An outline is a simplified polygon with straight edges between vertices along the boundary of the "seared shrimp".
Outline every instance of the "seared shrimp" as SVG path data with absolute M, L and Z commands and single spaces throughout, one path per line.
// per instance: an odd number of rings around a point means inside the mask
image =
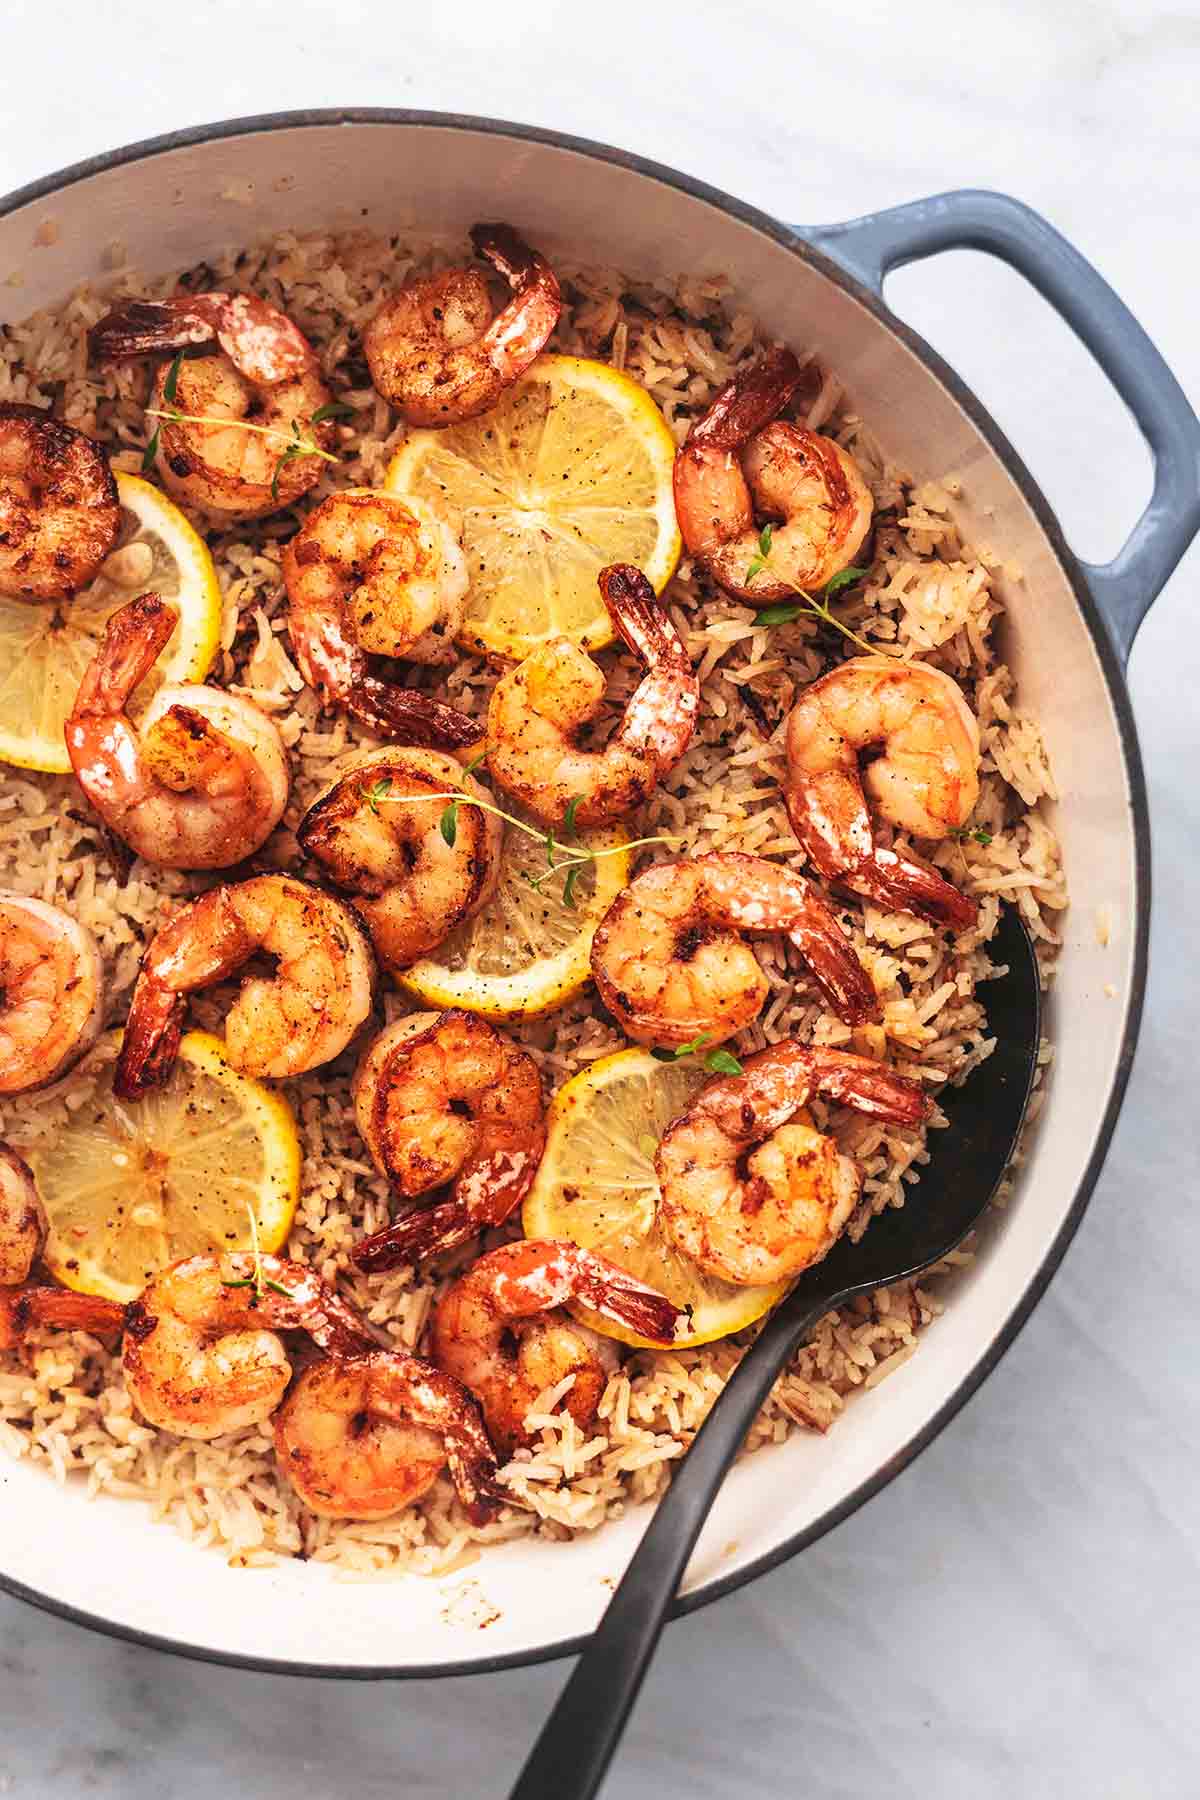
M 457 1380 L 420 1358 L 404 1352 L 379 1350 L 349 1359 L 320 1361 L 303 1372 L 275 1416 L 274 1433 L 278 1464 L 310 1511 L 326 1517 L 365 1520 L 381 1518 L 415 1501 L 427 1492 L 447 1463 L 464 1508 L 474 1523 L 485 1524 L 508 1497 L 497 1479 L 496 1462 L 476 1402 Z
M 572 819 L 580 826 L 595 825 L 623 816 L 645 801 L 685 752 L 693 732 L 699 705 L 699 685 L 684 646 L 647 578 L 632 565 L 612 565 L 601 572 L 598 582 L 612 621 L 626 644 L 647 664 L 647 673 L 627 703 L 619 726 L 601 752 L 578 747 L 578 732 L 600 712 L 606 684 L 600 666 L 567 638 L 555 638 L 538 648 L 494 687 L 488 710 L 488 769 L 495 779 L 549 826 L 560 826 L 572 801 L 578 802 Z
M 789 350 L 775 349 L 723 386 L 675 456 L 674 493 L 678 523 L 688 551 L 727 590 L 753 605 L 764 605 L 795 592 L 823 588 L 837 572 L 851 564 L 871 528 L 873 498 L 854 459 L 831 439 L 799 425 L 776 420 L 801 381 L 802 368 Z M 773 523 L 770 549 L 764 566 L 760 531 L 755 518 Z
M 495 816 L 474 805 L 459 806 L 452 843 L 442 834 L 441 823 L 451 796 L 457 792 L 484 799 L 488 796 L 454 758 L 429 749 L 398 749 L 374 751 L 360 758 L 319 797 L 301 821 L 296 835 L 304 852 L 317 860 L 335 883 L 351 895 L 368 926 L 381 961 L 390 972 L 401 971 L 444 940 L 457 925 L 474 915 L 492 894 L 499 876 L 502 828 Z
M 363 489 L 327 497 L 284 548 L 282 569 L 289 600 L 288 630 L 301 674 L 326 699 L 346 708 L 375 734 L 388 739 L 453 748 L 476 740 L 480 726 L 430 695 L 386 682 L 370 670 L 371 655 L 402 656 L 425 662 L 444 661 L 461 618 L 468 584 L 464 557 L 453 531 L 426 506 Z
M 8 402 L 0 404 L 0 593 L 23 600 L 63 600 L 92 580 L 116 542 L 119 525 L 119 504 L 115 482 L 103 449 L 89 438 L 34 406 Z
M 125 1381 L 132 1400 L 146 1421 L 183 1437 L 208 1439 L 263 1421 L 275 1410 L 291 1377 L 291 1364 L 278 1332 L 303 1330 L 322 1348 L 341 1356 L 372 1350 L 377 1342 L 353 1310 L 306 1265 L 274 1256 L 196 1254 L 175 1264 L 155 1276 L 126 1311 L 123 1362 Z
M 845 1021 L 856 1024 L 878 1016 L 877 1000 L 870 980 L 824 899 L 798 874 L 758 856 L 726 852 L 658 864 L 642 871 L 611 905 L 595 934 L 591 955 L 592 974 L 601 998 L 628 1036 L 641 1043 L 679 1047 L 703 1033 L 711 1045 L 729 1037 L 754 1020 L 766 998 L 769 984 L 744 934 L 784 932 L 806 962 L 827 1001 Z
M 901 665 L 891 658 L 860 657 L 844 663 L 806 688 L 789 716 L 786 729 L 787 769 L 785 796 L 792 825 L 814 865 L 825 876 L 886 907 L 910 911 L 958 931 L 975 923 L 977 906 L 930 867 L 875 842 L 866 795 L 892 825 L 919 838 L 940 839 L 965 824 L 978 798 L 979 725 L 952 677 L 925 664 Z M 860 751 L 882 749 L 861 771 Z
M 218 886 L 181 908 L 157 933 L 146 950 L 134 992 L 114 1082 L 117 1098 L 131 1101 L 166 1080 L 175 1062 L 189 993 L 229 978 L 258 952 L 278 960 L 273 976 L 248 976 L 225 1019 L 225 1041 L 229 1062 L 243 1074 L 281 1078 L 311 1070 L 341 1053 L 371 1011 L 374 963 L 365 931 L 353 909 L 309 884 L 283 875 L 263 875 L 235 885 Z
M 188 415 L 184 420 L 158 417 L 156 468 L 165 488 L 179 500 L 220 520 L 252 519 L 292 507 L 320 478 L 322 458 L 293 448 L 304 441 L 328 452 L 334 428 L 327 419 L 314 419 L 331 401 L 313 348 L 286 315 L 257 296 L 211 292 L 157 301 L 125 300 L 106 315 L 89 332 L 90 352 L 97 359 L 125 360 L 212 345 L 210 353 L 185 358 L 176 368 L 172 397 L 166 392 L 171 365 L 164 363 L 156 374 L 151 407 L 157 412 Z
M 99 950 L 90 932 L 64 911 L 45 902 L 10 892 L 0 892 L 0 1095 L 45 1086 L 63 1074 L 95 1042 L 103 1016 L 103 971 Z
M 922 1123 L 932 1109 L 919 1084 L 868 1058 L 785 1041 L 746 1059 L 742 1074 L 711 1081 L 663 1136 L 655 1158 L 661 1193 L 659 1218 L 677 1247 L 710 1274 L 732 1283 L 756 1285 L 789 1280 L 827 1255 L 855 1208 L 862 1180 L 853 1161 L 838 1152 L 835 1141 L 794 1116 L 818 1093 L 869 1115 L 913 1127 Z
M 485 1228 L 502 1224 L 522 1201 L 538 1168 L 545 1140 L 542 1082 L 535 1062 L 515 1042 L 485 1020 L 455 1008 L 442 1013 L 422 1013 L 397 1021 L 371 1043 L 355 1075 L 353 1091 L 356 1121 L 376 1167 L 402 1199 L 413 1200 L 439 1189 L 450 1190 L 391 1226 L 360 1242 L 351 1253 L 359 1267 L 372 1272 L 440 1253 L 464 1243 Z
M 321 680 L 309 674 L 315 647 L 320 671 L 320 646 L 334 636 L 346 636 L 364 652 L 425 662 L 446 661 L 461 620 L 469 583 L 464 554 L 455 532 L 422 501 L 359 488 L 331 495 L 317 506 L 285 549 L 283 567 L 291 607 L 290 632 L 306 678 L 316 687 Z
M 0 1290 L 0 1352 L 15 1349 L 31 1330 L 50 1328 L 69 1332 L 84 1331 L 103 1338 L 113 1338 L 122 1331 L 126 1310 L 120 1303 L 50 1285 L 29 1284 Z
M 575 1380 L 560 1402 L 581 1427 L 591 1422 L 617 1360 L 613 1344 L 558 1310 L 572 1298 L 644 1337 L 670 1344 L 683 1315 L 670 1301 L 596 1254 L 567 1242 L 531 1239 L 505 1244 L 479 1260 L 442 1295 L 433 1318 L 432 1349 L 437 1365 L 456 1377 L 479 1398 L 490 1437 L 503 1458 L 530 1439 L 525 1420 L 539 1395 L 571 1375 Z
M 249 700 L 206 686 L 164 686 L 156 693 L 139 732 L 124 711 L 135 689 L 150 671 L 174 630 L 178 615 L 156 595 L 148 592 L 111 615 L 93 662 L 86 671 L 66 727 L 66 744 L 77 779 L 96 811 L 138 856 L 157 866 L 181 869 L 224 868 L 241 861 L 263 845 L 282 815 L 289 795 L 289 770 L 282 739 L 273 721 Z
M 484 413 L 532 363 L 556 326 L 561 309 L 560 287 L 550 266 L 506 224 L 476 224 L 470 234 L 474 250 L 508 281 L 514 297 L 494 316 L 486 282 L 477 270 L 455 267 L 409 285 L 386 300 L 363 332 L 363 348 L 376 389 L 414 426 L 441 427 Z
M 26 1280 L 44 1245 L 48 1225 L 33 1174 L 27 1163 L 7 1145 L 0 1144 L 0 1286 L 7 1288 L 16 1286 Z

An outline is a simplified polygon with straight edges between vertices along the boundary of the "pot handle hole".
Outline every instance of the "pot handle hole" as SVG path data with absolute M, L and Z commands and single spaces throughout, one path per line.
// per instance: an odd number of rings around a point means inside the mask
M 952 249 L 975 249 L 997 256 L 1026 278 L 1077 334 L 1133 412 L 1155 461 L 1152 497 L 1119 554 L 1108 564 L 1080 563 L 1122 659 L 1127 657 L 1139 625 L 1200 528 L 1200 422 L 1161 354 L 1116 293 L 1080 253 L 1039 214 L 1007 195 L 981 190 L 960 189 L 843 223 L 798 229 L 800 234 L 880 296 L 885 276 L 895 268 Z

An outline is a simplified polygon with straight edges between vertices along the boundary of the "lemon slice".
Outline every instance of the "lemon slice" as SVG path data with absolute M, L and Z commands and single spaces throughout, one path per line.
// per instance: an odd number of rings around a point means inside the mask
M 123 1302 L 136 1298 L 151 1275 L 182 1257 L 203 1252 L 252 1249 L 250 1213 L 253 1209 L 261 1251 L 277 1252 L 287 1239 L 300 1191 L 300 1150 L 294 1117 L 280 1094 L 230 1068 L 221 1041 L 202 1031 L 183 1036 L 176 1065 L 166 1084 L 134 1103 L 117 1102 L 112 1093 L 113 1064 L 107 1066 L 92 1097 L 75 1111 L 54 1140 L 26 1152 L 51 1225 L 44 1258 L 52 1274 L 69 1288 Z
M 222 602 L 216 574 L 208 548 L 176 506 L 148 481 L 118 471 L 116 478 L 121 508 L 118 545 L 95 580 L 66 603 L 17 601 L 0 595 L 0 761 L 49 772 L 68 773 L 71 767 L 64 742 L 64 724 L 110 613 L 143 592 L 154 590 L 180 611 L 179 623 L 154 669 L 138 692 L 143 704 L 160 684 L 202 681 L 218 647 Z
M 712 1277 L 672 1245 L 657 1223 L 660 1192 L 652 1159 L 663 1132 L 709 1077 L 697 1058 L 662 1063 L 645 1050 L 631 1049 L 601 1059 L 564 1084 L 549 1108 L 547 1145 L 536 1179 L 524 1203 L 523 1226 L 528 1237 L 565 1238 L 601 1254 L 691 1312 L 689 1327 L 675 1338 L 679 1346 L 701 1345 L 752 1324 L 783 1297 L 791 1283 L 755 1287 L 737 1286 Z M 654 1346 L 573 1301 L 569 1310 L 595 1329 L 629 1344 Z
M 543 355 L 488 413 L 444 430 L 412 432 L 388 468 L 385 485 L 390 492 L 425 498 L 461 520 L 471 588 L 459 640 L 469 647 L 521 659 L 550 637 L 563 634 L 587 649 L 611 643 L 614 634 L 596 584 L 599 570 L 615 561 L 636 564 L 660 593 L 675 570 L 681 547 L 671 488 L 676 444 L 658 408 L 644 388 L 606 363 L 559 355 Z
M 579 842 L 594 851 L 609 851 L 580 867 L 569 906 L 565 899 L 566 874 L 548 874 L 545 842 L 506 825 L 502 851 L 502 871 L 496 892 L 482 910 L 453 933 L 429 956 L 413 965 L 399 977 L 400 985 L 431 1006 L 456 1006 L 496 1019 L 536 1016 L 562 1005 L 589 980 L 591 940 L 601 918 L 629 879 L 630 856 L 624 848 L 627 834 L 618 826 L 580 832 Z M 569 845 L 556 848 L 558 861 L 571 850 Z

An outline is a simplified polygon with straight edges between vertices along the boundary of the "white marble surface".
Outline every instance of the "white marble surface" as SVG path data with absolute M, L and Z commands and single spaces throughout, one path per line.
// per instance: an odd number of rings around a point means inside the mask
M 1143 629 L 1130 668 L 1154 811 L 1157 898 L 1148 1014 L 1126 1110 L 1088 1218 L 1047 1298 L 988 1386 L 915 1466 L 842 1528 L 783 1571 L 670 1630 L 605 1793 L 613 1799 L 864 1795 L 885 1782 L 892 1795 L 1173 1800 L 1199 1792 L 1200 1538 L 1195 1492 L 1200 1405 L 1195 1349 L 1200 1287 L 1195 1168 L 1200 1145 L 1190 1027 L 1200 998 L 1189 875 L 1200 833 L 1195 777 L 1198 555 L 1193 551 Z M 1194 395 L 1200 395 L 1200 355 L 1195 328 L 1196 90 L 1200 75 L 1200 9 L 1138 0 L 988 3 L 804 0 L 541 6 L 313 3 L 258 9 L 224 0 L 71 6 L 59 0 L 7 0 L 0 67 L 0 191 L 116 143 L 223 115 L 344 103 L 432 106 L 529 120 L 609 140 L 678 166 L 795 221 L 839 218 L 959 184 L 1004 187 L 1045 211 L 1116 284 Z M 383 1687 L 295 1682 L 184 1663 L 109 1641 L 0 1600 L 0 1792 L 164 1800 L 225 1790 L 270 1797 L 491 1796 L 503 1793 L 563 1677 L 556 1665 L 451 1683 Z M 1133 429 L 1064 330 L 1006 273 L 962 255 L 896 277 L 889 297 L 975 385 L 1025 452 L 1084 555 L 1111 554 L 1145 497 L 1149 468 Z

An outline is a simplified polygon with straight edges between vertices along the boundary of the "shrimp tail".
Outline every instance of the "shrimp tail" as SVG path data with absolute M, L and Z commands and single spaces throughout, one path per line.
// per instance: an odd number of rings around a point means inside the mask
M 879 1001 L 870 977 L 825 900 L 811 888 L 803 913 L 787 935 L 809 968 L 818 987 L 843 1022 L 854 1026 L 880 1019 Z
M 108 715 L 121 712 L 131 694 L 153 667 L 177 625 L 179 613 L 154 592 L 147 592 L 119 609 L 108 619 L 100 645 L 80 684 L 71 715 L 72 720 L 94 714 Z
M 605 567 L 598 576 L 598 585 L 614 627 L 628 648 L 650 666 L 674 665 L 691 674 L 691 662 L 670 618 L 645 574 L 633 564 L 618 564 Z
M 351 1257 L 357 1267 L 365 1273 L 378 1273 L 406 1264 L 415 1264 L 458 1247 L 477 1235 L 481 1227 L 461 1202 L 453 1199 L 428 1207 L 418 1208 L 385 1228 L 363 1239 L 352 1248 Z
M 816 1088 L 827 1097 L 867 1115 L 910 1126 L 920 1125 L 932 1114 L 933 1103 L 918 1081 L 871 1059 L 809 1045 L 806 1056 L 814 1072 Z
M 94 1296 L 50 1286 L 32 1285 L 14 1290 L 0 1290 L 0 1351 L 14 1348 L 31 1328 L 48 1327 L 69 1331 L 82 1330 L 103 1337 L 113 1337 L 124 1329 L 126 1309 L 122 1304 Z
M 870 858 L 862 861 L 847 880 L 863 895 L 888 908 L 913 912 L 939 926 L 956 932 L 971 929 L 978 922 L 977 902 L 951 884 L 934 868 L 906 855 L 877 846 Z
M 393 686 L 368 675 L 362 675 L 346 699 L 346 706 L 368 729 L 390 741 L 416 747 L 457 750 L 477 742 L 483 735 L 483 724 L 423 692 Z
M 620 1270 L 614 1265 L 581 1249 L 573 1260 L 574 1292 L 583 1303 L 602 1316 L 631 1329 L 640 1336 L 666 1344 L 673 1342 L 678 1326 L 685 1321 L 685 1313 L 665 1296 Z
M 545 344 L 558 322 L 561 311 L 561 290 L 557 279 L 547 260 L 523 242 L 511 226 L 499 222 L 474 225 L 469 235 L 477 254 L 490 263 L 509 283 L 515 298 L 497 314 L 482 340 L 490 361 L 503 382 L 511 381 L 524 372 Z
M 477 255 L 488 262 L 515 288 L 546 267 L 545 259 L 531 249 L 511 226 L 502 222 L 486 222 L 474 224 L 469 233 L 471 243 Z
M 686 445 L 734 452 L 773 420 L 788 403 L 803 380 L 802 365 L 789 349 L 778 347 L 769 351 L 752 367 L 737 374 L 720 390 L 706 413 L 691 427 Z
M 113 308 L 92 326 L 88 334 L 89 355 L 94 360 L 127 360 L 165 351 L 182 349 L 214 342 L 219 324 L 217 311 L 206 303 L 221 296 L 203 295 L 164 301 L 128 300 Z
M 114 1076 L 113 1091 L 117 1099 L 135 1101 L 167 1080 L 175 1064 L 181 1039 L 187 1004 L 187 997 L 149 979 L 143 974 L 137 983 Z
M 498 1478 L 496 1456 L 477 1409 L 473 1401 L 465 1405 L 456 1430 L 446 1435 L 444 1443 L 448 1466 L 461 1502 L 473 1524 L 481 1525 L 491 1522 L 500 1506 L 514 1503 L 513 1497 Z

